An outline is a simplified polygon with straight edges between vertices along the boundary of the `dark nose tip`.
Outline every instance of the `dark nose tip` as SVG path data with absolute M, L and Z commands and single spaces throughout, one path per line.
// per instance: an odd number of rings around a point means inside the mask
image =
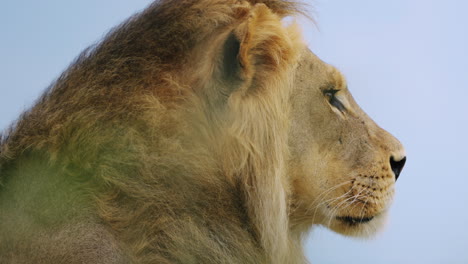
M 403 158 L 399 160 L 395 160 L 395 159 L 392 155 L 390 159 L 390 164 L 393 172 L 395 176 L 395 181 L 397 180 L 404 166 L 406 161 L 406 157 L 403 157 Z

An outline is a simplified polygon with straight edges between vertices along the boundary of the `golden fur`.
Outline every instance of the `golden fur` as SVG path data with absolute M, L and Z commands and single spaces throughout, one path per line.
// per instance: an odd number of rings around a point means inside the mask
M 85 51 L 39 100 L 2 138 L 0 152 L 0 258 L 7 263 L 239 263 L 306 263 L 301 244 L 302 237 L 313 224 L 325 225 L 342 234 L 358 235 L 377 228 L 392 196 L 394 177 L 390 160 L 403 160 L 402 148 L 397 140 L 374 124 L 352 100 L 342 76 L 332 67 L 322 62 L 305 47 L 295 25 L 285 26 L 281 18 L 302 12 L 300 4 L 283 0 L 162 0 L 153 4 L 112 31 L 100 44 Z M 324 91 L 331 87 L 339 91 L 337 95 L 347 111 L 339 111 L 327 101 Z M 367 223 L 345 222 L 342 217 L 361 218 L 377 218 Z

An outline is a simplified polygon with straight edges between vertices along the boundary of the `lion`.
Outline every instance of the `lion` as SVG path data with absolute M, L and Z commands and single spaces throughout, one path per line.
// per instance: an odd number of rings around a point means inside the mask
M 1 137 L 0 149 L 0 260 L 6 263 L 307 263 L 301 242 L 311 227 L 321 225 L 341 234 L 352 236 L 369 236 L 381 229 L 394 193 L 394 186 L 406 160 L 403 147 L 399 141 L 372 121 L 353 100 L 344 78 L 336 68 L 323 62 L 306 47 L 296 22 L 285 23 L 284 18 L 306 12 L 300 3 L 284 0 L 159 0 L 111 31 L 101 43 L 84 51 L 27 112 Z

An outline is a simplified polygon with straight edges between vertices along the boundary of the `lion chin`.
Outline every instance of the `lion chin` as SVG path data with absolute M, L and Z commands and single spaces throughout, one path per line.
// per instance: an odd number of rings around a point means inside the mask
M 338 233 L 349 236 L 358 237 L 369 238 L 374 236 L 382 229 L 386 222 L 387 218 L 387 213 L 385 212 L 375 216 L 365 217 L 359 217 L 341 216 L 335 217 L 327 227 L 332 230 Z

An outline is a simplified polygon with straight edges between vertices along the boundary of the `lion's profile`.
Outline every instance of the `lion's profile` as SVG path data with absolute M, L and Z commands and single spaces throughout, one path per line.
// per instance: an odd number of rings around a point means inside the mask
M 305 47 L 295 24 L 286 26 L 281 19 L 301 12 L 300 4 L 282 0 L 160 0 L 116 28 L 97 46 L 85 51 L 51 86 L 35 105 L 0 140 L 0 263 L 306 263 L 301 244 L 302 236 L 314 225 L 323 225 L 346 235 L 371 235 L 381 225 L 393 194 L 393 186 L 405 162 L 403 148 L 399 142 L 370 119 L 353 100 L 341 75 L 335 68 L 324 63 Z

